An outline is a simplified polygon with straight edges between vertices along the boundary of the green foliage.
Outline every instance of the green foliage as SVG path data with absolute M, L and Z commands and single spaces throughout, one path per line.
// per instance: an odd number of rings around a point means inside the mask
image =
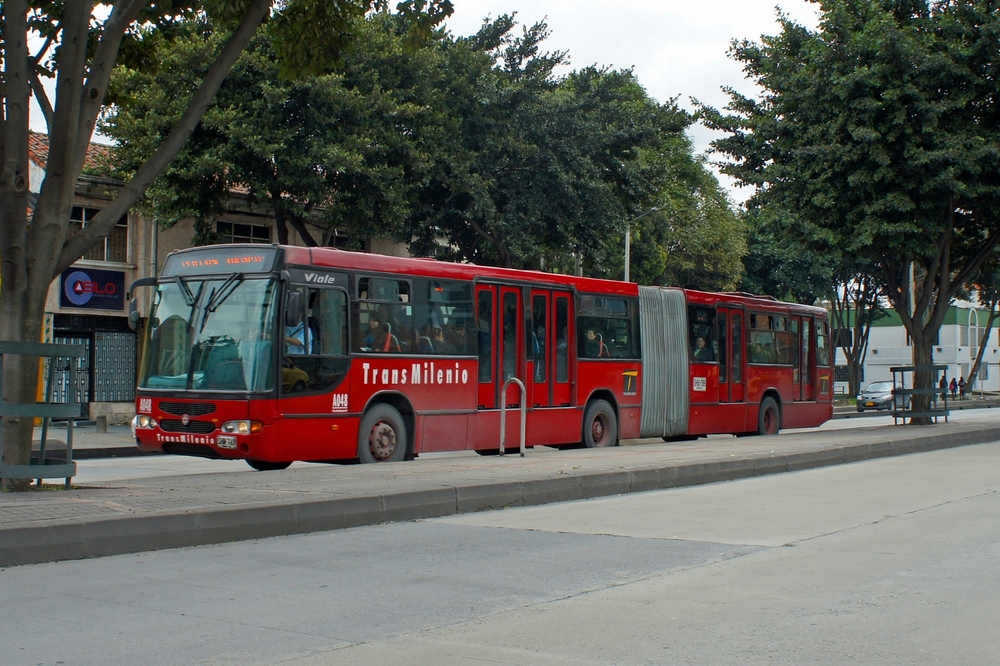
M 828 253 L 812 251 L 807 244 L 799 241 L 799 233 L 795 228 L 794 217 L 781 212 L 777 206 L 765 207 L 750 206 L 743 215 L 748 228 L 748 252 L 744 260 L 746 271 L 739 289 L 751 293 L 771 295 L 783 300 L 812 305 L 817 298 L 829 297 L 834 282 L 833 265 L 834 257 Z
M 814 32 L 781 18 L 782 33 L 754 42 L 733 43 L 732 54 L 764 92 L 756 100 L 731 91 L 727 115 L 707 107 L 702 110 L 709 126 L 729 134 L 712 145 L 731 159 L 723 171 L 759 188 L 758 204 L 794 212 L 799 237 L 816 253 L 834 249 L 844 257 L 871 260 L 888 296 L 915 341 L 915 363 L 928 363 L 930 347 L 951 298 L 966 284 L 1000 238 L 1000 109 L 996 104 L 1000 42 L 1000 7 L 995 0 L 920 1 L 870 0 L 823 0 L 820 29 Z M 916 277 L 915 302 L 910 300 L 910 269 Z
M 425 159 L 411 135 L 423 112 L 422 105 L 413 101 L 424 78 L 413 71 L 433 67 L 434 57 L 430 52 L 407 52 L 405 21 L 382 13 L 351 28 L 366 48 L 345 53 L 338 74 L 287 79 L 281 77 L 268 32 L 256 39 L 235 67 L 182 154 L 150 190 L 149 205 L 152 213 L 167 226 L 187 217 L 196 219 L 197 241 L 212 242 L 211 223 L 226 208 L 232 191 L 245 192 L 251 206 L 268 209 L 279 221 L 279 240 L 287 243 L 287 221 L 311 244 L 326 243 L 333 228 L 351 233 L 357 245 L 370 235 L 398 235 L 406 213 L 408 188 Z M 116 111 L 106 117 L 102 130 L 119 141 L 114 160 L 126 173 L 142 163 L 181 110 L 181 101 L 198 78 L 198 65 L 217 40 L 209 25 L 201 23 L 167 53 L 156 74 L 125 70 L 115 81 Z
M 739 275 L 744 233 L 716 181 L 693 153 L 684 132 L 692 119 L 671 101 L 661 105 L 650 98 L 631 72 L 590 67 L 559 78 L 553 73 L 567 55 L 542 51 L 548 28 L 539 23 L 514 36 L 515 23 L 509 15 L 485 22 L 476 36 L 457 39 L 435 32 L 418 52 L 410 49 L 411 32 L 405 18 L 380 13 L 356 20 L 349 30 L 358 40 L 340 57 L 336 73 L 287 79 L 275 63 L 277 43 L 270 24 L 236 66 L 183 153 L 150 190 L 150 209 L 164 224 L 194 217 L 199 241 L 209 242 L 213 221 L 229 203 L 231 190 L 245 191 L 252 205 L 268 209 L 278 220 L 279 242 L 287 240 L 286 223 L 298 230 L 307 243 L 330 244 L 333 232 L 348 234 L 355 248 L 374 235 L 411 243 L 414 252 L 477 263 L 573 270 L 573 253 L 583 255 L 588 274 L 621 278 L 625 222 L 654 205 L 661 210 L 634 228 L 636 273 L 643 281 L 715 288 L 734 286 Z M 163 52 L 156 72 L 123 69 L 112 86 L 117 108 L 104 118 L 103 131 L 119 140 L 115 160 L 126 173 L 142 163 L 182 108 L 207 54 L 219 46 L 210 21 L 189 22 L 188 33 Z

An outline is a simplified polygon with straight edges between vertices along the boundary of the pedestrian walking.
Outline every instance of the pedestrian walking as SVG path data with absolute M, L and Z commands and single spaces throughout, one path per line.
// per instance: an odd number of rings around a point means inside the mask
M 945 400 L 947 396 L 948 386 L 947 380 L 945 375 L 942 375 L 938 387 L 941 391 L 940 396 L 941 400 Z
M 956 379 L 953 377 L 950 382 L 949 387 L 950 393 L 954 399 L 957 395 L 958 385 Z
M 964 377 L 960 377 L 958 383 L 958 387 L 959 395 L 960 399 L 965 399 L 966 391 L 966 383 Z

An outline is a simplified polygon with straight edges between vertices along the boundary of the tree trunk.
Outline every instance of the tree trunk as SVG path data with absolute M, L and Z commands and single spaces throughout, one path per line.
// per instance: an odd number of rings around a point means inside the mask
M 31 305 L 37 300 L 29 297 L 17 298 L 8 293 L 6 298 L 0 298 L 0 339 L 21 342 L 36 342 L 40 339 L 42 327 L 42 315 L 38 308 Z M 35 403 L 37 394 L 38 368 L 39 358 L 35 356 L 5 355 L 3 361 L 3 400 L 15 403 Z M 31 444 L 34 422 L 33 417 L 5 417 L 3 421 L 3 462 L 12 465 L 25 465 L 30 463 Z M 27 490 L 31 480 L 24 479 L 18 480 L 6 479 L 1 482 L 5 490 Z M 5 291 L 9 287 L 4 283 Z
M 862 372 L 863 366 L 857 359 L 852 357 L 848 359 L 848 365 L 850 396 L 857 396 L 860 392 L 862 380 L 861 376 Z
M 933 362 L 933 337 L 922 335 L 920 340 L 913 338 L 913 365 L 918 368 L 913 374 L 913 389 L 937 389 L 937 384 L 935 374 L 929 367 Z M 911 404 L 911 411 L 917 413 L 930 411 L 933 397 L 930 393 L 912 395 Z M 920 417 L 911 417 L 910 425 L 929 425 L 933 420 L 925 415 Z

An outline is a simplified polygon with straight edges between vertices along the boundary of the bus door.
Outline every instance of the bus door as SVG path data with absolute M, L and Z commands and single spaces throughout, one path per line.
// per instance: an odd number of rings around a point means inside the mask
M 719 311 L 726 315 L 725 332 L 726 356 L 726 375 L 729 400 L 725 399 L 720 388 L 719 402 L 734 402 L 745 403 L 747 398 L 747 380 L 746 335 L 744 331 L 744 323 L 746 319 L 742 308 L 725 308 Z
M 802 397 L 802 368 L 804 360 L 801 353 L 801 338 L 802 322 L 803 318 L 800 316 L 791 316 L 789 319 L 789 330 L 794 348 L 792 350 L 792 361 L 793 365 L 792 378 L 792 397 L 794 401 L 801 401 Z
M 500 391 L 505 381 L 511 377 L 518 377 L 530 392 L 531 387 L 523 375 L 524 348 L 520 345 L 524 338 L 520 333 L 523 329 L 522 291 L 519 287 L 479 284 L 477 288 L 477 309 L 479 345 L 479 391 L 478 406 L 479 410 L 498 409 L 500 405 Z M 506 403 L 508 408 L 521 407 L 517 387 L 509 388 Z
M 531 321 L 527 331 L 526 341 L 530 346 L 531 360 L 529 392 L 530 398 L 529 404 L 534 408 L 542 408 L 551 406 L 551 394 L 552 377 L 551 366 L 553 346 L 553 339 L 550 313 L 551 291 L 532 289 L 530 295 Z
M 493 285 L 478 285 L 476 298 L 477 306 L 478 368 L 478 399 L 477 404 L 479 410 L 496 409 L 497 405 L 496 394 L 498 389 L 495 378 L 497 363 L 497 318 L 496 313 L 497 287 Z
M 725 307 L 718 310 L 719 350 L 719 403 L 744 403 L 746 399 L 746 359 L 745 355 L 744 316 L 742 308 Z
M 574 328 L 575 318 L 572 311 L 573 297 L 570 292 L 553 292 L 552 333 L 554 344 L 550 374 L 552 378 L 551 405 L 555 407 L 569 407 L 572 403 L 572 384 L 574 373 L 570 372 L 573 367 L 572 361 L 575 357 L 575 346 L 569 343 L 577 338 Z
M 521 404 L 519 390 L 515 385 L 509 386 L 506 396 L 499 395 L 504 383 L 512 377 L 517 377 L 530 392 L 530 385 L 523 373 L 525 354 L 525 350 L 521 345 L 524 337 L 521 333 L 523 325 L 522 288 L 502 285 L 499 289 L 499 295 L 497 352 L 498 360 L 496 376 L 497 406 L 503 399 L 508 409 L 520 408 Z
M 529 372 L 531 379 L 529 386 L 530 406 L 534 408 L 555 407 L 569 407 L 571 399 L 570 366 L 570 348 L 569 341 L 575 339 L 570 310 L 573 295 L 569 292 L 533 289 L 530 293 L 530 308 L 531 324 L 526 336 L 526 344 L 530 345 L 532 364 Z
M 815 374 L 813 370 L 815 362 L 815 357 L 812 353 L 811 345 L 813 324 L 812 318 L 808 317 L 803 317 L 802 322 L 800 347 L 801 381 L 802 400 L 807 401 L 812 401 L 816 399 L 814 381 Z

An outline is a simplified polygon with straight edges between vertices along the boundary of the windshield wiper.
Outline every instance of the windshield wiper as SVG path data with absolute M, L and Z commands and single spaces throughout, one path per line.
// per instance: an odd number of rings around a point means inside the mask
M 192 293 L 187 284 L 181 276 L 174 276 L 173 280 L 179 285 L 183 297 L 186 303 L 189 307 L 194 306 L 198 298 Z
M 235 289 L 244 279 L 243 274 L 237 273 L 232 273 L 218 290 L 213 290 L 206 307 L 206 311 L 213 312 L 230 296 Z
M 234 291 L 239 284 L 244 280 L 243 274 L 237 273 L 232 273 L 220 287 L 211 291 L 208 302 L 205 306 L 199 333 L 203 331 L 207 323 L 210 313 L 214 313 L 222 304 Z

